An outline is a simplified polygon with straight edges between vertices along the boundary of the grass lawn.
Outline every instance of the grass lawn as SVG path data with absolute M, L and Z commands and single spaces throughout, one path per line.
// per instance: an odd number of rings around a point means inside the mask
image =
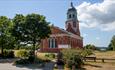
M 106 51 L 104 52 L 96 51 L 94 52 L 97 58 L 115 58 L 115 51 Z
M 85 62 L 86 66 L 85 64 L 84 67 L 86 70 L 115 70 L 115 60 L 105 60 L 105 63 L 102 63 L 102 61 L 98 60 L 95 62 L 91 61 Z M 108 51 L 104 52 L 96 51 L 94 52 L 97 58 L 104 58 L 115 59 L 115 51 Z

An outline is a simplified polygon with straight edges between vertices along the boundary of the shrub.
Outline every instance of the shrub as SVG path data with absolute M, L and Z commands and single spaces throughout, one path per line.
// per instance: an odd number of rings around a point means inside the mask
M 26 49 L 23 49 L 15 51 L 15 56 L 21 58 L 25 58 L 29 57 L 29 51 L 25 50 Z
M 21 65 L 30 64 L 34 63 L 34 57 L 28 57 L 30 58 L 21 59 L 14 62 L 14 65 Z M 41 59 L 39 59 L 37 58 L 35 62 L 36 63 L 37 63 L 43 66 L 46 61 Z
M 82 63 L 83 65 L 82 57 L 80 53 L 81 53 L 80 48 L 79 50 L 75 49 L 64 49 L 63 51 L 62 49 L 63 58 L 65 62 L 66 67 L 72 68 L 73 65 L 77 68 L 81 67 Z
M 49 54 L 45 54 L 45 57 L 49 57 L 50 55 Z
M 27 60 L 29 59 L 22 59 L 15 61 L 14 65 L 15 64 L 17 65 L 20 64 L 27 64 L 31 63 Z
M 51 53 L 47 53 L 46 55 L 45 53 L 45 57 L 54 58 L 56 57 L 55 54 Z
M 55 58 L 55 54 L 51 53 L 50 56 L 51 58 Z
M 14 51 L 10 50 L 8 50 L 4 49 L 3 54 L 3 58 L 14 58 Z
M 30 60 L 30 63 L 33 63 L 35 59 L 35 57 L 33 56 L 29 56 L 28 59 L 29 62 Z
M 85 57 L 94 53 L 92 51 L 91 49 L 84 49 L 81 53 L 82 56 Z

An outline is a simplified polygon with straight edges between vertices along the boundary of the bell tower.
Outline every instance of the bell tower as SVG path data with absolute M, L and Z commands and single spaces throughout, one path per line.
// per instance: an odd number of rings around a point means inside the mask
M 77 11 L 75 7 L 74 7 L 72 2 L 71 1 L 71 5 L 67 12 L 67 19 L 65 25 L 66 25 L 66 29 L 67 31 L 77 35 L 80 36 L 79 23 L 77 16 Z

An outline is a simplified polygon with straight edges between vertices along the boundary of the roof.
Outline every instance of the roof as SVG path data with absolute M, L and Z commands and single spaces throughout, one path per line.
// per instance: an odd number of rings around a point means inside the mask
M 72 2 L 71 1 L 71 5 L 69 9 L 67 10 L 70 11 L 76 11 L 76 8 L 74 7 Z
M 52 35 L 50 36 L 55 36 L 53 35 L 58 36 L 62 35 L 69 36 L 75 38 L 82 39 L 82 37 L 72 33 L 65 30 L 61 28 L 54 26 L 50 27 L 53 29 L 51 29 L 52 31 Z M 55 29 L 60 30 L 56 32 Z M 55 30 L 55 34 L 54 32 Z

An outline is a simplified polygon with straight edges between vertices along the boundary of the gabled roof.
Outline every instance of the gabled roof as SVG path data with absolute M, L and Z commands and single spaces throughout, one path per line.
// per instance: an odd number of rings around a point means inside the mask
M 56 36 L 64 35 L 76 38 L 82 39 L 82 37 L 72 33 L 67 31 L 63 29 L 53 25 L 54 26 L 51 26 L 52 37 L 54 34 L 55 36 L 58 35 Z

